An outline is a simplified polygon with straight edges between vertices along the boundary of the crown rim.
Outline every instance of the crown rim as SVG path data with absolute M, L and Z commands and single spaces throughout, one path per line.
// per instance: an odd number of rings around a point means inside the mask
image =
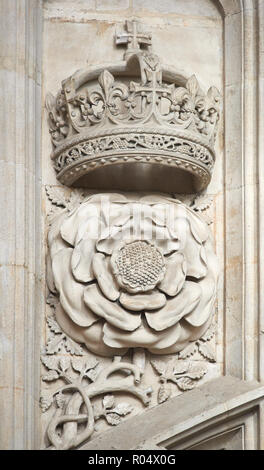
M 126 126 L 117 129 L 113 127 L 106 129 L 103 127 L 95 131 L 87 130 L 87 131 L 69 138 L 60 145 L 55 148 L 51 155 L 51 159 L 54 160 L 62 153 L 83 142 L 87 142 L 94 139 L 112 136 L 116 136 L 120 134 L 124 134 L 128 135 L 139 134 L 160 135 L 168 137 L 174 137 L 187 140 L 188 141 L 200 145 L 210 152 L 215 162 L 215 151 L 205 138 L 202 137 L 187 130 L 186 131 L 178 129 L 170 129 L 162 127 L 148 126 L 144 126 L 144 130 L 138 127 Z
M 57 177 L 60 182 L 68 186 L 74 185 L 78 185 L 78 180 L 83 176 L 98 168 L 110 165 L 125 164 L 131 163 L 136 164 L 151 164 L 155 163 L 161 166 L 165 165 L 175 169 L 180 169 L 195 176 L 196 182 L 195 187 L 200 190 L 204 189 L 209 183 L 211 179 L 211 170 L 214 164 L 215 158 L 214 151 L 200 139 L 193 135 L 192 141 L 188 132 L 178 133 L 180 132 L 169 133 L 167 130 L 158 134 L 156 129 L 146 129 L 142 130 L 134 129 L 129 129 L 125 128 L 102 134 L 98 132 L 88 138 L 83 136 L 74 137 L 69 145 L 64 144 L 64 148 L 56 149 L 52 157 L 57 160 Z M 139 145 L 142 145 L 142 139 L 150 143 L 150 148 L 129 148 L 130 139 L 135 144 L 138 138 Z M 98 150 L 82 152 L 86 145 L 91 149 L 92 145 L 98 145 Z M 111 147 L 100 148 L 100 139 L 105 144 L 107 140 Z M 174 148 L 169 149 L 167 143 Z M 123 146 L 125 140 L 128 146 Z M 163 142 L 165 143 L 164 148 L 161 147 Z M 120 148 L 118 142 L 123 144 Z M 155 142 L 157 145 L 155 149 Z

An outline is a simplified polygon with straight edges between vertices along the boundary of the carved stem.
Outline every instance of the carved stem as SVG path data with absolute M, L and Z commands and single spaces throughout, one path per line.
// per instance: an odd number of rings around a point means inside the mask
M 139 383 L 141 372 L 135 365 L 127 363 L 117 363 L 112 365 L 100 373 L 96 382 L 88 385 L 86 388 L 76 385 L 66 385 L 60 389 L 61 393 L 73 390 L 77 392 L 73 395 L 68 404 L 64 416 L 61 415 L 61 409 L 53 418 L 48 429 L 48 436 L 51 443 L 58 449 L 64 450 L 75 447 L 89 438 L 94 429 L 94 419 L 93 410 L 90 399 L 100 394 L 123 391 L 128 392 L 139 398 L 145 405 L 149 405 L 150 399 L 148 395 L 152 392 L 151 388 L 143 390 L 137 387 L 132 381 Z M 121 369 L 127 369 L 132 371 L 134 376 L 134 381 L 132 376 L 123 379 L 108 379 L 109 375 Z M 77 434 L 78 423 L 85 421 L 87 419 L 87 425 L 83 433 Z M 56 432 L 56 428 L 63 423 L 63 436 L 60 438 Z M 82 414 L 78 415 L 83 402 L 84 402 L 87 409 L 87 415 Z
M 142 374 L 143 374 L 145 370 L 146 360 L 146 353 L 144 348 L 134 348 L 133 351 L 133 361 L 134 365 L 138 366 Z
M 61 392 L 70 390 L 77 391 L 70 400 L 66 408 L 66 413 L 63 417 L 60 414 L 56 413 L 49 426 L 47 431 L 49 439 L 56 449 L 65 450 L 78 446 L 82 442 L 90 437 L 94 429 L 94 422 L 93 409 L 88 395 L 85 389 L 80 386 L 74 385 L 67 385 L 61 389 Z M 86 415 L 87 425 L 84 431 L 78 435 L 77 432 L 77 424 L 84 419 L 85 415 L 78 415 L 79 409 L 84 401 L 88 414 Z M 64 422 L 65 424 L 63 431 L 63 438 L 59 437 L 55 429 Z

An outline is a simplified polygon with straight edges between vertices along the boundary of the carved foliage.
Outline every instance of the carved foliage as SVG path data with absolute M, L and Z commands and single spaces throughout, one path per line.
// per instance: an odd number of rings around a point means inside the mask
M 41 379 L 48 384 L 58 382 L 58 387 L 55 391 L 43 390 L 40 399 L 41 410 L 45 413 L 52 407 L 54 411 L 47 429 L 47 437 L 50 444 L 49 449 L 54 448 L 63 450 L 74 448 L 91 436 L 95 429 L 94 423 L 102 417 L 111 425 L 118 425 L 124 417 L 134 410 L 127 402 L 116 402 L 115 397 L 108 393 L 125 392 L 137 397 L 145 405 L 149 405 L 152 388 L 140 388 L 141 377 L 143 373 L 137 365 L 124 362 L 114 362 L 107 366 L 100 366 L 101 361 L 85 352 L 82 357 L 72 356 L 77 352 L 69 351 L 71 355 L 58 355 L 57 351 L 49 352 L 47 348 L 41 358 L 42 363 L 46 370 Z M 91 403 L 92 398 L 106 394 L 103 399 L 101 405 Z M 123 379 L 114 375 L 122 371 L 129 375 Z M 52 324 L 53 330 L 60 330 L 55 320 Z M 78 425 L 86 422 L 85 427 L 80 429 Z
M 182 155 L 193 160 L 201 163 L 211 170 L 214 163 L 214 157 L 206 148 L 198 143 L 191 142 L 186 139 L 173 136 L 151 133 L 146 134 L 142 133 L 134 133 L 132 132 L 127 134 L 113 135 L 92 139 L 75 145 L 61 153 L 55 158 L 54 163 L 55 170 L 59 172 L 66 166 L 72 163 L 87 157 L 95 157 L 99 156 L 101 160 L 105 153 L 120 154 L 121 156 L 123 150 L 127 150 L 131 153 L 135 152 L 135 157 L 131 158 L 137 158 L 139 153 L 148 150 L 152 150 L 161 152 L 165 152 L 169 155 L 173 156 Z M 107 160 L 102 160 L 103 165 Z M 162 157 L 157 157 L 161 161 Z
M 158 404 L 166 401 L 172 394 L 171 383 L 176 384 L 179 390 L 184 391 L 193 389 L 196 386 L 197 382 L 203 378 L 207 372 L 207 366 L 205 362 L 196 361 L 192 361 L 192 357 L 196 354 L 200 355 L 202 360 L 206 360 L 210 362 L 214 362 L 216 361 L 214 348 L 209 344 L 215 335 L 215 326 L 213 323 L 198 341 L 190 343 L 186 348 L 173 357 L 167 362 L 159 360 L 151 359 L 151 363 L 155 371 L 159 374 L 161 386 L 160 386 L 158 394 Z
M 180 361 L 174 358 L 173 358 L 167 362 L 159 361 L 152 358 L 151 363 L 156 372 L 160 375 L 160 379 L 161 385 L 158 394 L 158 403 L 161 403 L 167 400 L 170 396 L 172 392 L 171 387 L 169 382 L 175 383 L 180 390 L 184 391 L 188 390 L 193 389 L 197 381 L 203 378 L 207 371 L 206 365 L 197 364 L 184 361 Z
M 184 349 L 178 354 L 179 359 L 185 359 L 189 358 L 193 356 L 197 353 L 203 358 L 213 363 L 216 362 L 215 352 L 213 348 L 210 343 L 213 338 L 215 334 L 215 326 L 216 325 L 212 324 L 205 334 L 197 341 L 191 343 Z
M 49 124 L 49 129 L 51 136 L 52 141 L 55 146 L 60 143 L 68 136 L 70 124 L 68 118 L 67 105 L 63 91 L 60 91 L 56 98 L 49 92 L 46 98 L 46 108 L 48 112 Z
M 41 359 L 45 372 L 42 379 L 47 385 L 58 384 L 56 388 L 43 390 L 40 400 L 40 404 L 43 412 L 54 410 L 46 432 L 50 448 L 67 449 L 76 447 L 91 436 L 95 428 L 95 422 L 100 419 L 104 419 L 109 425 L 116 425 L 134 410 L 130 404 L 115 399 L 114 392 L 123 392 L 132 394 L 146 405 L 150 402 L 151 388 L 141 388 L 140 384 L 144 371 L 146 360 L 143 348 L 137 348 L 134 353 L 133 362 L 120 362 L 120 358 L 115 358 L 112 364 L 105 365 L 103 361 L 88 353 L 85 346 L 80 346 L 63 331 L 56 319 L 57 311 L 61 313 L 61 307 L 57 294 L 50 293 L 47 301 L 54 313 L 47 315 L 47 321 L 49 334 L 47 344 L 43 351 Z M 178 354 L 171 357 L 169 361 L 156 359 L 151 355 L 151 363 L 155 371 L 159 374 L 161 383 L 158 393 L 158 402 L 161 403 L 168 399 L 173 391 L 170 384 L 175 384 L 179 390 L 183 391 L 192 389 L 204 376 L 207 370 L 206 365 L 189 360 L 197 352 L 211 362 L 215 360 L 213 351 L 209 344 L 213 337 L 214 329 L 212 325 L 200 339 L 191 343 Z M 71 214 L 78 214 L 78 207 L 82 207 L 82 202 L 89 200 L 83 190 L 73 190 L 70 195 L 61 188 L 46 187 L 47 195 L 56 211 L 52 212 L 51 227 L 64 214 L 69 214 L 71 220 Z M 130 296 L 123 292 L 122 303 L 129 302 L 128 309 L 135 308 L 133 315 L 137 314 L 137 302 L 148 302 L 148 298 L 131 296 L 138 301 L 133 305 Z M 114 195 L 115 207 L 124 208 L 127 201 L 123 195 Z M 151 293 L 151 305 L 157 307 L 158 303 L 165 300 L 161 290 L 154 299 Z M 162 211 L 153 211 L 154 207 L 150 206 L 152 215 L 159 225 L 162 219 Z M 99 289 L 105 289 L 109 281 L 98 276 Z M 166 201 L 155 198 L 147 197 L 145 201 L 152 200 L 154 205 Z M 108 236 L 102 239 L 105 251 L 105 243 L 112 243 L 113 239 Z M 127 215 L 120 210 L 119 215 L 119 224 L 123 216 L 127 220 Z M 52 238 L 58 240 L 58 232 L 52 230 Z M 97 396 L 101 396 L 100 400 L 94 404 L 91 400 Z M 114 283 L 113 278 L 107 288 L 113 289 Z M 116 373 L 120 374 L 121 370 L 125 378 L 115 377 Z M 200 201 L 203 207 L 207 207 L 207 202 Z M 97 273 L 96 262 L 93 267 Z M 102 258 L 102 250 L 98 253 Z M 116 220 L 115 216 L 111 219 L 112 221 Z M 98 273 L 103 273 L 99 268 Z M 201 260 L 205 260 L 203 254 Z M 182 269 L 186 272 L 186 266 Z M 104 213 L 103 218 L 108 216 Z

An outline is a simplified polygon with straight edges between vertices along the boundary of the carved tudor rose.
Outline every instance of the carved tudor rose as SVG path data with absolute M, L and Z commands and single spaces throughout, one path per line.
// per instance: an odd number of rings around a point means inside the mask
M 89 350 L 97 354 L 110 356 L 124 353 L 129 348 L 143 347 L 155 354 L 165 354 L 178 352 L 187 346 L 189 342 L 199 339 L 210 325 L 216 292 L 217 272 L 217 261 L 213 249 L 208 226 L 198 215 L 179 201 L 163 196 L 128 197 L 120 194 L 106 194 L 87 197 L 82 204 L 69 213 L 65 211 L 54 219 L 49 235 L 49 244 L 54 285 L 50 277 L 50 289 L 59 294 L 60 303 L 56 311 L 57 321 L 65 332 L 76 341 L 85 344 Z

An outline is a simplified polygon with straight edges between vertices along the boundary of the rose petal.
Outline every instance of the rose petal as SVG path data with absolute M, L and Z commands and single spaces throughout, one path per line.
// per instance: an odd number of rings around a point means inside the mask
M 156 226 L 154 224 L 153 229 L 153 236 L 152 240 L 156 245 L 163 253 L 165 255 L 172 253 L 180 249 L 180 242 L 177 236 L 175 238 L 171 236 L 169 229 L 166 227 Z
M 66 247 L 66 245 L 64 241 L 61 237 L 60 232 L 61 225 L 67 216 L 68 212 L 65 208 L 60 215 L 55 217 L 52 221 L 50 229 L 48 235 L 48 239 L 49 251 L 51 258 L 61 249 Z
M 181 333 L 181 326 L 178 324 L 160 333 L 156 332 L 148 327 L 148 325 L 142 325 L 136 330 L 132 332 L 125 332 L 118 329 L 106 323 L 103 328 L 104 334 L 104 342 L 110 347 L 118 348 L 125 347 L 129 348 L 134 347 L 152 348 L 156 347 L 159 351 L 172 345 L 177 341 Z
M 46 259 L 46 280 L 48 288 L 52 293 L 56 294 L 57 292 L 54 282 L 52 269 L 52 265 L 51 260 L 50 253 L 48 253 Z
M 149 293 L 141 294 L 131 295 L 127 293 L 122 293 L 120 297 L 120 302 L 126 309 L 134 311 L 153 310 L 161 308 L 166 304 L 166 299 L 165 295 L 154 291 Z
M 101 239 L 97 241 L 96 246 L 96 247 L 98 251 L 108 255 L 111 255 L 113 252 L 115 250 L 122 240 L 122 232 L 120 227 L 118 226 L 114 226 L 112 227 L 108 227 L 102 232 Z
M 177 353 L 187 347 L 190 342 L 195 341 L 201 337 L 205 332 L 208 328 L 210 324 L 210 321 L 200 327 L 195 328 L 190 325 L 186 324 L 183 319 L 180 323 L 181 328 L 180 333 L 175 343 L 168 347 L 161 350 L 157 347 L 153 346 L 148 348 L 151 353 L 154 354 L 164 355 Z M 180 324 L 174 325 L 176 326 Z
M 185 281 L 186 271 L 186 265 L 183 253 L 174 253 L 166 259 L 166 272 L 164 278 L 158 286 L 159 289 L 165 293 L 170 296 L 175 296 L 179 293 L 182 288 Z
M 201 289 L 201 297 L 200 301 L 198 305 L 193 312 L 186 316 L 185 319 L 187 322 L 196 327 L 204 324 L 209 318 L 212 312 L 215 300 L 218 274 L 218 263 L 216 255 L 213 253 L 209 239 L 205 246 L 207 254 L 208 271 L 206 278 L 205 278 L 198 282 Z
M 84 202 L 89 201 L 93 203 L 102 203 L 102 201 L 106 201 L 107 200 L 111 203 L 119 203 L 121 204 L 128 203 L 128 200 L 126 196 L 118 193 L 103 193 L 105 194 L 98 193 L 100 194 L 95 194 L 91 196 L 88 196 L 84 201 Z
M 192 234 L 198 243 L 203 243 L 208 239 L 209 235 L 209 230 L 207 225 L 205 221 L 200 218 L 197 213 L 192 210 L 191 208 L 180 202 L 174 199 L 174 208 L 170 216 L 170 223 L 167 225 L 171 226 L 173 231 L 174 222 L 177 226 L 177 219 L 182 219 L 187 220 Z
M 75 341 L 79 343 L 84 343 L 88 349 L 95 354 L 108 357 L 112 357 L 114 355 L 124 355 L 127 351 L 127 349 L 121 348 L 122 349 L 117 349 L 109 347 L 103 342 L 103 329 L 104 321 L 100 320 L 87 328 L 81 327 L 73 323 L 69 317 L 62 308 L 60 304 L 56 307 L 55 317 L 59 325 L 66 334 Z
M 209 326 L 209 321 L 201 327 L 195 328 L 190 325 L 185 324 L 184 321 L 160 332 L 156 332 L 152 330 L 146 325 L 142 325 L 135 331 L 131 333 L 123 332 L 117 329 L 106 323 L 103 328 L 104 334 L 103 340 L 108 347 L 118 348 L 125 347 L 123 348 L 142 347 L 148 349 L 151 353 L 161 355 L 173 354 L 178 352 L 185 348 L 190 342 L 196 340 L 202 336 Z
M 187 208 L 189 216 L 188 218 L 190 225 L 191 232 L 194 237 L 198 243 L 203 243 L 207 240 L 209 236 L 209 232 L 207 224 L 193 211 L 189 208 Z
M 114 303 L 106 299 L 102 294 L 97 285 L 91 285 L 87 286 L 84 292 L 84 301 L 89 308 L 97 315 L 103 318 L 108 322 L 113 325 L 122 330 L 132 331 L 139 327 L 141 323 L 141 319 L 140 315 L 132 314 L 128 312 L 121 307 L 116 303 Z
M 150 327 L 157 331 L 161 331 L 170 327 L 178 322 L 182 318 L 186 315 L 193 311 L 199 302 L 201 295 L 201 290 L 199 284 L 190 281 L 186 281 L 184 287 L 180 293 L 175 297 L 167 301 L 166 306 L 160 310 L 154 313 L 146 313 L 146 318 L 148 323 Z
M 92 267 L 92 261 L 95 254 L 95 241 L 93 240 L 85 239 L 78 243 L 75 247 L 73 251 L 71 263 L 72 271 L 74 276 L 77 281 L 84 282 L 89 282 L 95 279 Z
M 94 217 L 90 216 L 84 221 L 79 225 L 74 242 L 74 245 L 76 245 L 85 239 L 92 240 L 96 242 L 105 226 L 104 218 L 100 217 Z
M 207 273 L 207 269 L 205 251 L 203 245 L 199 245 L 194 239 L 195 238 L 188 237 L 186 243 L 184 250 L 185 257 L 187 266 L 186 272 L 186 276 L 191 277 L 198 279 L 201 279 L 205 277 Z
M 96 206 L 87 201 L 86 203 L 82 203 L 82 205 L 76 208 L 72 211 L 69 214 L 62 225 L 60 230 L 61 236 L 66 242 L 73 246 L 74 246 L 76 238 L 78 231 L 82 230 L 84 233 L 89 227 L 89 223 L 93 228 L 94 224 L 91 225 L 90 220 L 94 218 L 98 218 L 98 211 Z
M 110 270 L 109 265 L 110 260 L 106 258 L 103 254 L 99 253 L 94 255 L 92 267 L 93 265 L 93 270 L 94 274 L 103 293 L 108 299 L 112 301 L 116 301 L 119 297 L 120 293 L 116 282 L 113 277 Z
M 97 194 L 87 197 L 80 206 L 76 207 L 73 211 L 71 211 L 61 228 L 61 235 L 63 239 L 73 246 L 75 241 L 79 242 L 84 232 L 89 229 L 89 225 L 92 227 L 91 230 L 95 230 L 94 224 L 90 224 L 90 220 L 95 218 L 104 224 L 103 215 L 105 206 L 113 202 L 120 202 L 121 204 L 128 201 L 124 195 L 107 193 L 105 194 Z M 111 205 L 111 210 L 114 210 L 115 206 Z M 98 234 L 94 238 L 98 239 Z
M 164 197 L 161 193 L 161 195 L 157 194 L 149 194 L 151 195 L 144 196 L 140 198 L 140 202 L 153 206 L 153 205 L 165 203 L 166 205 L 166 201 L 169 200 L 170 202 L 174 202 L 174 199 L 169 199 L 168 197 Z
M 148 240 L 154 242 L 155 244 L 165 255 L 173 252 L 179 249 L 180 245 L 178 238 L 173 239 L 167 227 L 161 227 L 154 224 L 150 218 L 142 219 L 140 218 L 137 220 L 130 218 L 122 227 L 114 225 L 114 226 L 105 229 L 102 233 L 101 239 L 97 242 L 96 247 L 98 251 L 110 255 L 117 249 L 121 242 L 129 242 L 133 240 Z
M 151 207 L 152 211 L 152 220 L 156 225 L 166 227 L 168 224 L 168 220 L 170 212 L 172 206 L 168 204 L 163 202 L 164 203 L 156 204 Z
M 54 280 L 56 288 L 60 295 L 60 302 L 63 308 L 70 317 L 74 323 L 80 326 L 87 327 L 98 321 L 98 317 L 95 316 L 92 311 L 88 309 L 84 303 L 83 298 L 84 286 L 76 282 L 73 278 L 71 271 L 71 259 L 73 250 L 70 248 L 61 250 L 53 257 L 52 266 Z

